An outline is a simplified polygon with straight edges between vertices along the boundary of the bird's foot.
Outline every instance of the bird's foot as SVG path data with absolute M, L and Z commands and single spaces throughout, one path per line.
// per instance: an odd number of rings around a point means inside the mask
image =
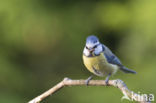
M 90 80 L 92 80 L 93 76 L 91 76 L 87 78 L 85 82 L 86 85 L 88 86 Z
M 110 85 L 108 84 L 109 80 L 110 79 L 106 79 L 105 82 L 106 86 Z
M 105 82 L 107 87 L 109 85 L 109 83 L 108 85 L 109 79 L 111 75 L 111 73 L 109 73 L 108 76 L 107 75 Z

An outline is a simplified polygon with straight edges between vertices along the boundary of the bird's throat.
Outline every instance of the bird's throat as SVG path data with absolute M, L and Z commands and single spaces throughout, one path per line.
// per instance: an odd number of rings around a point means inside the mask
M 89 57 L 93 57 L 96 56 L 92 50 L 89 55 Z

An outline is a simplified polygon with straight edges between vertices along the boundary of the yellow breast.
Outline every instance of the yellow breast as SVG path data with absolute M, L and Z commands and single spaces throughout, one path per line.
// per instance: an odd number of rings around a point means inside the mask
M 84 64 L 88 70 L 96 75 L 101 76 L 108 75 L 109 73 L 113 74 L 117 71 L 118 67 L 115 65 L 113 65 L 107 62 L 106 58 L 105 58 L 103 53 L 102 52 L 99 56 L 89 57 L 88 57 L 84 55 L 83 56 L 83 60 Z

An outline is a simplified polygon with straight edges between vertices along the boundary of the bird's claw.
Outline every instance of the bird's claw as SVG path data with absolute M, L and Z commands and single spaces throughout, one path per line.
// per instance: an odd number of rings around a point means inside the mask
M 108 84 L 109 80 L 110 79 L 106 79 L 105 82 L 106 86 L 110 85 Z
M 109 79 L 111 75 L 111 73 L 109 73 L 108 76 L 107 75 L 105 82 L 107 87 L 109 85 L 109 83 L 108 85 Z
M 86 86 L 87 84 L 87 87 L 90 81 L 93 77 L 94 76 L 91 76 L 87 78 L 85 82 Z

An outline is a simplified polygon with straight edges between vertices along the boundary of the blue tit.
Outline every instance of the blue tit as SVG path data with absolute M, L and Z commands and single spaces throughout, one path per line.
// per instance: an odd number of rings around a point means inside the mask
M 118 57 L 114 55 L 108 47 L 101 43 L 100 42 L 98 38 L 96 36 L 92 35 L 88 37 L 87 36 L 86 43 L 86 44 L 83 51 L 83 60 L 84 64 L 89 71 L 98 76 L 102 76 L 101 77 L 105 76 L 107 77 L 105 81 L 106 83 L 107 84 L 108 84 L 109 78 L 109 77 L 117 72 L 117 70 L 120 70 L 126 73 L 131 73 L 135 74 L 136 72 L 127 68 L 123 65 L 122 64 L 118 58 Z M 88 85 L 89 80 L 93 77 L 89 77 L 86 82 L 87 82 Z

